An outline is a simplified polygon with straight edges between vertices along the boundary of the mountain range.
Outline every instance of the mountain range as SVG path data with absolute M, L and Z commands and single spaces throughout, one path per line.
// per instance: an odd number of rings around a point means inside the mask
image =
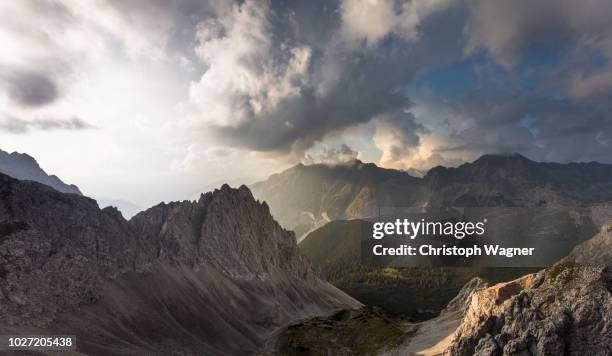
M 458 355 L 543 354 L 608 354 L 612 343 L 610 303 L 611 297 L 610 222 L 612 218 L 612 166 L 595 163 L 537 163 L 519 155 L 487 155 L 456 168 L 435 167 L 422 178 L 356 161 L 338 165 L 299 165 L 255 185 L 236 189 L 224 185 L 193 200 L 158 204 L 126 220 L 115 207 L 100 208 L 95 200 L 74 192 L 63 192 L 53 185 L 34 181 L 49 177 L 31 157 L 7 153 L 11 162 L 24 160 L 26 167 L 38 167 L 39 176 L 31 175 L 20 180 L 0 174 L 0 334 L 76 334 L 78 354 L 99 355 L 157 354 L 206 355 L 370 355 L 441 354 Z M 557 265 L 533 274 L 526 270 L 368 268 L 359 264 L 357 232 L 369 223 L 354 219 L 376 215 L 384 207 L 415 206 L 421 209 L 448 206 L 553 207 L 587 209 L 590 226 L 604 226 L 592 239 L 580 243 Z M 373 305 L 397 306 L 393 315 Z M 292 227 L 306 237 L 298 246 Z
M 364 163 L 357 160 L 337 165 L 318 164 L 306 166 L 300 164 L 251 186 L 254 196 L 269 203 L 272 213 L 284 227 L 294 230 L 300 242 L 309 232 L 332 220 L 357 219 L 377 216 L 380 210 L 389 207 L 416 207 L 424 209 L 431 207 L 485 207 L 496 206 L 519 207 L 548 207 L 571 206 L 583 203 L 598 203 L 612 200 L 612 165 L 594 162 L 584 163 L 553 163 L 535 162 L 519 154 L 502 155 L 484 155 L 473 162 L 464 164 L 456 168 L 434 167 L 421 178 L 414 177 L 403 171 L 385 169 L 370 163 Z
M 0 150 L 0 172 L 7 175 L 20 180 L 28 180 L 41 183 L 51 187 L 60 192 L 74 194 L 83 195 L 79 188 L 73 184 L 66 184 L 61 179 L 54 175 L 49 175 L 41 168 L 36 160 L 28 154 L 15 152 L 10 153 Z M 105 207 L 112 206 L 117 207 L 125 218 L 128 219 L 145 209 L 137 205 L 123 199 L 101 198 L 96 198 L 100 207 Z

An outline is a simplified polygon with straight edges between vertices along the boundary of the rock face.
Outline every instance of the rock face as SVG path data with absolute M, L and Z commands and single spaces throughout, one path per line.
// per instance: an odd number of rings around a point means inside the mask
M 441 312 L 439 316 L 416 325 L 417 330 L 413 337 L 409 338 L 405 343 L 397 348 L 384 353 L 383 356 L 418 355 L 441 355 L 448 346 L 448 343 L 454 332 L 460 324 L 468 310 L 469 302 L 474 294 L 480 290 L 489 286 L 487 282 L 479 277 L 475 277 L 463 286 L 455 298 L 450 301 L 445 309 Z
M 54 175 L 48 175 L 38 164 L 35 159 L 28 155 L 16 152 L 10 153 L 0 150 L 0 172 L 20 180 L 29 180 L 38 182 L 49 186 L 60 192 L 82 195 L 79 189 L 74 185 L 68 185 Z
M 70 310 L 79 304 L 95 302 L 102 276 L 113 276 L 134 268 L 139 264 L 139 254 L 136 248 L 137 241 L 126 222 L 116 210 L 109 209 L 99 210 L 94 200 L 74 194 L 64 194 L 44 185 L 29 181 L 18 181 L 0 173 L 0 300 L 0 319 L 9 324 L 42 325 L 53 319 L 57 313 Z M 36 313 L 45 310 L 42 315 Z
M 294 235 L 280 227 L 271 217 L 267 206 L 254 200 L 247 188 L 233 189 L 225 186 L 211 193 L 203 194 L 197 202 L 179 202 L 159 205 L 139 214 L 128 223 L 115 208 L 99 210 L 94 200 L 73 194 L 63 194 L 41 184 L 16 180 L 0 174 L 0 332 L 5 334 L 18 333 L 65 333 L 77 335 L 79 350 L 88 354 L 145 354 L 171 352 L 186 354 L 248 354 L 256 350 L 275 329 L 293 320 L 330 313 L 339 308 L 359 307 L 358 302 L 316 277 L 307 261 L 298 253 Z
M 612 271 L 603 267 L 578 267 L 556 266 L 538 273 L 526 276 L 511 282 L 497 285 L 477 292 L 472 296 L 464 320 L 456 331 L 450 346 L 446 352 L 451 355 L 587 355 L 609 355 L 612 351 Z
M 279 270 L 301 279 L 312 280 L 314 276 L 309 264 L 299 252 L 292 233 L 285 230 L 271 217 L 267 203 L 261 204 L 254 199 L 246 185 L 234 190 L 225 184 L 220 190 L 203 194 L 197 202 L 184 201 L 167 204 L 162 203 L 135 216 L 130 222 L 136 234 L 142 238 L 153 249 L 149 253 L 160 259 L 191 266 L 209 265 L 231 277 L 264 280 Z
M 558 264 L 571 263 L 583 265 L 606 266 L 612 265 L 612 222 L 602 226 L 601 231 L 591 239 L 584 242 L 576 246 L 567 257 L 563 258 Z

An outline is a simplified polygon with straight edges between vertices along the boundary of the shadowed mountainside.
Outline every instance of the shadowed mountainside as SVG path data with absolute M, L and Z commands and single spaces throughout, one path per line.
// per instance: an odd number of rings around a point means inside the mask
M 255 197 L 266 202 L 270 205 L 273 216 L 286 228 L 294 230 L 298 238 L 332 220 L 350 219 L 376 215 L 378 206 L 412 206 L 421 204 L 426 199 L 426 188 L 421 179 L 413 177 L 406 172 L 381 168 L 371 163 L 363 163 L 356 160 L 346 163 L 333 166 L 319 164 L 307 166 L 300 164 L 281 173 L 273 175 L 265 181 L 256 183 L 250 187 Z
M 284 227 L 295 230 L 300 241 L 309 232 L 332 220 L 355 219 L 377 216 L 379 208 L 394 207 L 490 207 L 495 206 L 518 207 L 548 207 L 569 206 L 585 203 L 598 203 L 612 200 L 612 165 L 593 162 L 564 164 L 536 162 L 518 154 L 505 155 L 485 155 L 471 163 L 466 163 L 456 168 L 434 167 L 422 178 L 412 177 L 406 172 L 381 168 L 371 163 L 366 164 L 358 161 L 332 166 L 319 164 L 310 166 L 298 165 L 251 186 L 254 196 L 269 203 L 273 214 Z
M 0 172 L 20 180 L 26 180 L 35 181 L 49 186 L 60 192 L 82 195 L 78 187 L 74 185 L 69 185 L 65 183 L 55 175 L 48 175 L 38 164 L 34 158 L 24 153 L 20 153 L 16 152 L 10 153 L 0 150 Z
M 317 277 L 297 249 L 294 235 L 280 227 L 272 218 L 266 205 L 255 201 L 247 188 L 232 189 L 227 186 L 203 195 L 195 202 L 186 201 L 159 205 L 139 214 L 128 223 L 114 208 L 100 210 L 94 200 L 73 194 L 64 194 L 38 183 L 16 180 L 0 174 L 0 332 L 4 334 L 49 333 L 77 335 L 79 351 L 89 354 L 143 354 L 173 352 L 188 354 L 242 354 L 254 352 L 275 329 L 293 320 L 327 314 L 339 309 L 360 306 L 358 302 Z

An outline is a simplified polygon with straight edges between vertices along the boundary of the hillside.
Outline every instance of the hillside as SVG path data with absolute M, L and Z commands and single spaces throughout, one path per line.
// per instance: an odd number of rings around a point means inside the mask
M 227 186 L 202 195 L 199 200 L 161 204 L 139 214 L 129 223 L 112 207 L 100 210 L 94 200 L 73 194 L 63 194 L 39 183 L 16 180 L 0 174 L 0 328 L 2 334 L 44 333 L 77 335 L 79 351 L 92 355 L 169 353 L 241 355 L 254 352 L 279 327 L 293 320 L 328 314 L 339 309 L 359 306 L 358 302 L 317 277 L 296 247 L 294 235 L 280 227 L 272 218 L 266 205 L 255 201 L 247 188 L 233 189 Z
M 256 198 L 265 201 L 270 205 L 273 216 L 285 227 L 295 231 L 298 237 L 302 237 L 310 231 L 332 220 L 361 218 L 376 215 L 379 206 L 412 206 L 421 204 L 425 196 L 425 186 L 422 180 L 411 176 L 405 172 L 381 168 L 371 163 L 363 163 L 356 160 L 347 163 L 332 166 L 321 164 L 307 166 L 300 164 L 283 172 L 273 175 L 265 181 L 256 183 L 250 186 Z
M 308 257 L 315 268 L 319 269 L 324 277 L 332 284 L 368 306 L 379 306 L 392 313 L 402 315 L 411 320 L 420 321 L 437 316 L 450 300 L 454 298 L 466 283 L 476 277 L 481 277 L 493 282 L 509 280 L 536 270 L 525 268 L 393 268 L 381 268 L 364 265 L 361 261 L 360 239 L 364 235 L 362 231 L 371 229 L 371 223 L 359 220 L 334 221 L 311 233 L 299 244 L 301 251 Z

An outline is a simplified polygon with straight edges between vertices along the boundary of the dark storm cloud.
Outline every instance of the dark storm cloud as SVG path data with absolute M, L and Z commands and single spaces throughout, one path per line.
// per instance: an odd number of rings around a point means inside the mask
M 52 103 L 58 98 L 59 92 L 57 85 L 52 79 L 44 73 L 33 71 L 27 72 L 18 72 L 14 74 L 7 74 L 1 79 L 4 83 L 8 95 L 12 101 L 21 106 L 28 107 L 40 107 Z
M 490 152 L 518 151 L 536 159 L 564 161 L 593 159 L 611 162 L 612 126 L 612 9 L 607 0 L 552 0 L 530 1 L 480 0 L 455 2 L 419 0 L 363 3 L 378 8 L 347 20 L 344 11 L 358 0 L 334 1 L 211 1 L 183 0 L 175 2 L 106 0 L 93 3 L 91 9 L 110 10 L 113 21 L 90 22 L 71 6 L 32 2 L 32 9 L 45 26 L 27 30 L 20 21 L 2 23 L 29 38 L 30 49 L 49 49 L 41 61 L 51 60 L 51 64 L 34 63 L 18 71 L 3 71 L 0 76 L 6 96 L 20 108 L 38 108 L 54 103 L 69 86 L 64 76 L 72 67 L 58 74 L 58 63 L 80 63 L 82 54 L 98 53 L 95 46 L 64 51 L 61 40 L 80 36 L 60 36 L 65 33 L 94 35 L 104 26 L 97 43 L 113 38 L 110 53 L 117 55 L 116 42 L 135 52 L 151 46 L 163 51 L 162 60 L 181 58 L 191 70 L 190 96 L 180 105 L 189 122 L 201 129 L 199 138 L 216 140 L 215 144 L 271 153 L 302 155 L 325 138 L 337 138 L 345 129 L 369 122 L 380 132 L 376 146 L 390 148 L 382 154 L 392 162 L 407 164 L 404 156 L 413 155 L 420 146 L 431 145 L 432 161 L 457 160 Z M 407 112 L 425 104 L 406 94 L 419 75 L 473 59 L 471 67 L 445 73 L 443 85 L 454 86 L 468 70 L 476 78 L 473 83 L 458 85 L 454 95 L 432 85 L 429 103 L 449 116 L 436 119 Z M 78 120 L 30 120 L 10 119 L 0 124 L 3 131 L 20 132 L 39 129 L 82 129 L 89 125 Z M 377 11 L 391 3 L 392 11 Z M 426 143 L 426 136 L 436 138 Z
M 391 31 L 375 43 L 360 41 L 348 43 L 339 35 L 342 24 L 338 3 L 326 3 L 295 2 L 291 7 L 284 3 L 267 14 L 265 28 L 269 33 L 269 48 L 264 52 L 245 53 L 239 59 L 237 68 L 228 68 L 228 74 L 245 71 L 266 86 L 270 71 L 280 78 L 294 60 L 290 48 L 308 48 L 310 52 L 307 69 L 288 81 L 298 94 L 282 96 L 273 104 L 259 109 L 252 102 L 266 100 L 277 88 L 267 88 L 264 93 L 238 92 L 231 87 L 222 98 L 229 101 L 230 117 L 243 119 L 230 122 L 216 122 L 206 125 L 207 130 L 213 130 L 215 137 L 230 145 L 259 151 L 290 152 L 299 154 L 327 136 L 356 125 L 368 122 L 379 116 L 400 112 L 412 105 L 405 91 L 417 72 L 425 67 L 446 62 L 462 56 L 462 42 L 456 40 L 456 34 L 461 31 L 463 24 L 456 8 L 423 19 L 419 26 L 419 38 L 407 39 Z M 232 27 L 206 33 L 221 32 L 231 39 Z M 204 106 L 201 115 L 205 120 L 210 110 L 210 106 Z M 225 64 L 212 61 L 211 72 Z M 214 84 L 201 81 L 201 87 L 210 87 Z M 225 24 L 232 21 L 220 20 Z M 211 50 L 210 55 L 215 56 L 215 52 Z
M 442 153 L 451 151 L 473 153 L 469 156 L 476 156 L 483 153 L 496 153 L 519 152 L 537 160 L 556 161 L 586 161 L 597 160 L 610 163 L 609 144 L 601 137 L 612 137 L 612 118 L 610 114 L 612 107 L 607 104 L 594 105 L 590 103 L 577 102 L 569 98 L 548 97 L 537 90 L 528 90 L 519 94 L 506 91 L 496 87 L 491 83 L 480 89 L 469 91 L 451 101 L 449 124 L 451 131 L 448 142 L 436 150 Z
M 27 120 L 16 118 L 10 118 L 0 119 L 0 130 L 15 134 L 23 134 L 32 131 L 72 130 L 80 130 L 91 129 L 95 127 L 78 117 L 76 117 L 65 119 L 57 118 L 41 119 Z
M 257 115 L 250 120 L 236 127 L 219 127 L 215 129 L 233 145 L 242 145 L 251 149 L 262 151 L 289 150 L 293 149 L 302 150 L 311 146 L 313 142 L 332 132 L 371 120 L 375 116 L 410 105 L 408 98 L 398 86 L 410 81 L 416 69 L 408 64 L 400 68 L 400 59 L 380 54 L 376 56 L 355 56 L 351 58 L 342 59 L 336 64 L 342 72 L 340 79 L 332 85 L 324 96 L 318 95 L 315 88 L 301 87 L 301 96 L 282 99 L 273 110 Z M 321 82 L 326 73 L 313 73 L 316 82 Z M 314 67 L 320 64 L 314 62 Z
M 580 3 L 571 1 L 519 1 L 510 3 L 503 1 L 477 1 L 470 3 L 466 28 L 467 52 L 471 55 L 483 50 L 490 58 L 481 68 L 477 84 L 449 100 L 450 114 L 449 122 L 451 131 L 448 142 L 435 151 L 440 152 L 464 152 L 473 156 L 489 152 L 520 152 L 534 159 L 549 161 L 597 161 L 612 162 L 609 139 L 612 135 L 612 70 L 610 63 L 612 56 L 612 25 L 609 20 L 612 9 L 606 1 L 594 0 Z M 503 69 L 494 69 L 496 64 L 502 65 Z

